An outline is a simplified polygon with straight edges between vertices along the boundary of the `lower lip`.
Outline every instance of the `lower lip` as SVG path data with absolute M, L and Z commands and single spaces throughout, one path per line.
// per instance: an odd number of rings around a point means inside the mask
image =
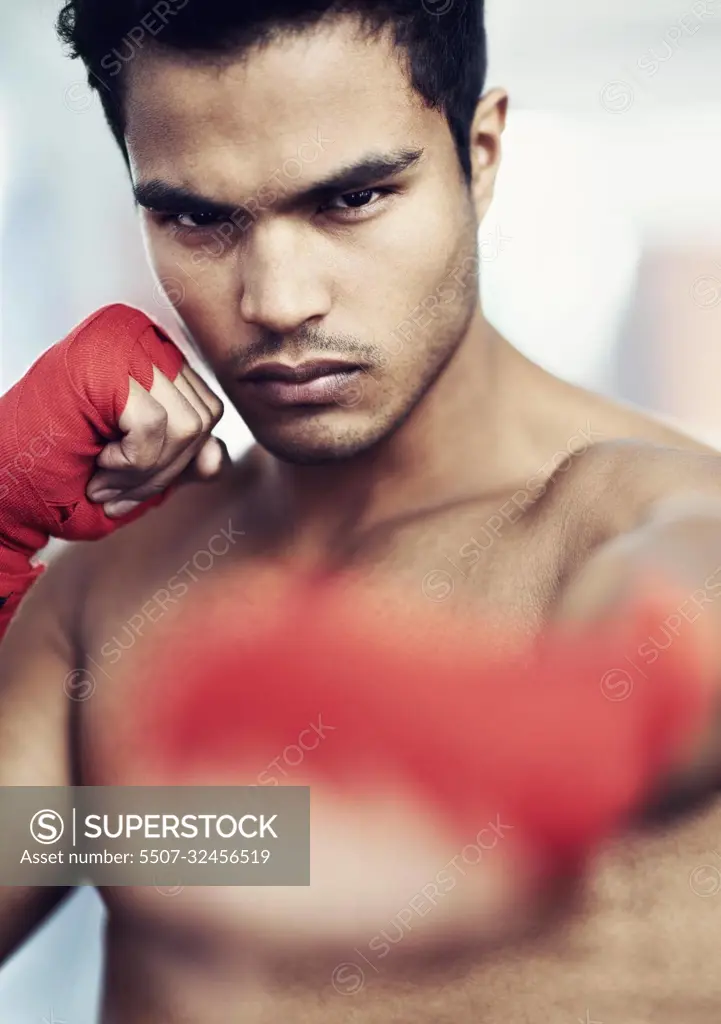
M 356 384 L 363 370 L 355 369 L 348 372 L 334 372 L 300 383 L 277 380 L 252 380 L 242 382 L 252 388 L 254 393 L 269 405 L 284 407 L 299 405 L 319 405 L 334 404 L 343 405 L 344 396 L 349 386 Z

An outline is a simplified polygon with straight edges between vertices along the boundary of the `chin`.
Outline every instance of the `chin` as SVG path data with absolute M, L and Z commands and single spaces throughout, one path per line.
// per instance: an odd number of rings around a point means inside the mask
M 279 460 L 290 464 L 303 465 L 327 465 L 349 460 L 372 447 L 372 443 L 368 444 L 321 444 L 314 446 L 298 442 L 273 440 L 269 441 L 257 439 L 259 444 L 271 454 Z
M 369 450 L 384 436 L 385 432 L 372 429 L 361 430 L 357 429 L 332 430 L 327 427 L 323 430 L 278 434 L 268 431 L 259 431 L 253 434 L 257 443 L 276 458 L 287 463 L 299 465 L 327 465 L 349 460 Z

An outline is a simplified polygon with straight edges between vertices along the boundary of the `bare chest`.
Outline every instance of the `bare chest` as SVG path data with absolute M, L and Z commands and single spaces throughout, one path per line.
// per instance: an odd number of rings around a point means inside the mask
M 721 996 L 708 957 L 717 933 L 721 862 L 716 854 L 718 814 L 714 809 L 656 839 L 640 838 L 609 852 L 599 863 L 583 908 L 550 934 L 508 955 L 474 957 L 407 976 L 399 968 L 406 934 L 389 926 L 380 959 L 377 944 L 344 957 L 345 978 L 361 979 L 351 998 L 334 984 L 332 971 L 291 989 L 255 993 L 246 1018 L 262 1024 L 283 1016 L 312 1024 L 336 1024 L 351 1011 L 360 1024 L 394 1020 L 496 1024 L 510 1019 L 536 1024 L 551 1020 L 675 1024 L 679 1020 L 702 1024 L 718 1018 Z M 210 607 L 252 632 L 291 585 L 296 568 L 292 546 L 276 551 L 258 543 L 242 517 L 222 512 L 205 520 L 201 529 L 157 529 L 134 548 L 134 558 L 114 558 L 99 576 L 88 599 L 83 625 L 84 669 L 92 681 L 92 698 L 78 706 L 80 783 L 98 785 L 149 785 L 174 781 L 156 775 L 144 753 L 152 747 L 153 736 L 138 735 L 137 726 L 155 684 L 151 661 L 158 646 L 175 644 L 178 627 L 187 630 L 204 621 Z M 475 615 L 491 635 L 511 624 L 527 636 L 540 630 L 556 593 L 564 553 L 542 528 L 493 518 L 495 510 L 478 506 L 390 526 L 366 536 L 349 538 L 337 560 L 339 571 L 352 570 L 383 621 L 400 606 L 431 614 Z M 201 978 L 183 997 L 205 1007 L 197 1020 L 213 1020 L 209 988 Z M 129 890 L 113 899 L 116 914 L 134 919 L 134 894 Z M 190 982 L 178 964 L 166 969 L 174 988 Z M 233 1008 L 243 1005 L 245 988 L 228 986 Z M 154 914 L 167 917 L 169 902 L 157 899 Z M 207 642 L 199 625 L 197 644 Z M 148 947 L 148 965 L 156 954 Z M 218 1006 L 219 1022 L 227 1008 Z M 215 777 L 214 783 L 237 781 Z
M 127 548 L 116 547 L 96 575 L 86 597 L 80 629 L 86 686 L 94 696 L 79 707 L 81 758 L 84 783 L 109 784 L 150 783 L 138 777 L 139 761 L 128 752 L 127 763 L 118 744 L 118 735 L 129 732 L 153 689 L 152 659 L 159 648 L 172 649 L 179 636 L 193 635 L 200 650 L 207 641 L 202 624 L 219 618 L 248 635 L 265 621 L 307 567 L 300 568 L 291 542 L 278 549 L 260 542 L 241 513 L 220 509 L 197 525 L 158 521 L 155 529 L 129 539 Z M 530 523 L 500 518 L 494 508 L 468 505 L 441 513 L 383 526 L 364 535 L 345 537 L 332 556 L 332 572 L 348 575 L 368 610 L 382 623 L 402 614 L 409 645 L 416 639 L 413 612 L 417 609 L 419 631 L 431 620 L 472 619 L 488 636 L 489 645 L 516 632 L 533 636 L 541 627 L 556 593 L 562 553 L 543 529 L 535 530 Z M 213 649 L 207 651 L 212 665 Z

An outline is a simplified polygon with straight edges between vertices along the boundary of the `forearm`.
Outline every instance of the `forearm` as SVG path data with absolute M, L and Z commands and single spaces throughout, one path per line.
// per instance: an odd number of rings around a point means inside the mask
M 647 815 L 651 820 L 683 812 L 714 795 L 721 786 L 721 500 L 693 496 L 686 498 L 673 498 L 660 503 L 653 509 L 645 528 L 648 550 L 659 570 L 677 588 L 678 598 L 659 621 L 657 633 L 650 636 L 645 652 L 647 658 L 662 657 L 664 648 L 680 639 L 692 642 L 701 670 L 700 685 L 709 685 L 717 691 L 716 709 L 699 741 L 689 753 L 687 761 L 671 776 L 660 785 L 650 802 Z
M 3 639 L 25 596 L 43 571 L 44 566 L 37 564 L 37 553 L 47 545 L 48 533 L 41 527 L 41 519 L 35 527 L 36 495 L 26 471 L 28 465 L 32 466 L 38 457 L 38 433 L 31 431 L 26 445 L 20 439 L 17 428 L 18 415 L 21 408 L 22 380 L 0 398 L 0 644 Z
M 0 644 L 3 639 L 24 598 L 36 581 L 45 570 L 45 566 L 41 564 L 33 565 L 28 561 L 24 571 L 16 572 L 7 571 L 4 565 L 4 551 L 0 548 Z
M 711 684 L 717 687 L 721 699 L 721 499 L 692 496 L 687 498 L 668 499 L 655 505 L 628 552 L 630 574 L 638 577 L 639 586 L 659 587 L 662 594 L 667 591 L 669 599 L 668 613 L 659 620 L 659 636 L 650 638 L 649 658 L 655 649 L 662 653 L 662 642 L 669 644 L 679 638 L 694 637 L 701 667 L 708 675 Z
M 688 687 L 708 687 L 719 695 L 714 701 L 718 713 L 709 716 L 703 734 L 692 738 L 676 768 L 659 782 L 648 802 L 648 813 L 653 816 L 679 813 L 709 796 L 721 782 L 721 499 L 693 495 L 663 499 L 647 511 L 639 527 L 614 539 L 595 554 L 566 588 L 555 613 L 559 620 L 586 622 L 614 619 L 622 631 L 636 602 L 651 600 L 657 610 L 644 637 L 631 657 L 628 675 L 647 675 L 651 667 L 681 657 L 688 662 Z

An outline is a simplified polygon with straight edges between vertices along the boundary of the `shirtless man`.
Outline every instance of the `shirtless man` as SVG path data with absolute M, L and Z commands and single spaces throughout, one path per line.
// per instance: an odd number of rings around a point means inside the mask
M 70 546 L 29 592 L 0 649 L 0 782 L 5 785 L 155 784 L 142 748 L 116 742 L 132 734 L 147 675 L 142 637 L 116 660 L 129 620 L 182 572 L 185 608 L 201 608 L 213 591 L 252 619 L 298 569 L 358 569 L 371 594 L 393 592 L 427 610 L 442 597 L 464 613 L 534 636 L 553 618 L 599 616 L 630 591 L 649 564 L 677 578 L 707 616 L 717 615 L 710 578 L 721 563 L 721 461 L 715 453 L 646 416 L 564 383 L 527 361 L 485 321 L 478 299 L 477 230 L 492 198 L 508 98 L 500 90 L 482 93 L 485 62 L 481 4 L 457 2 L 441 15 L 422 3 L 363 5 L 380 30 L 371 34 L 355 12 L 314 21 L 266 0 L 253 21 L 242 4 L 85 2 L 64 8 L 63 30 L 88 66 L 130 170 L 152 266 L 176 300 L 181 325 L 255 435 L 257 445 L 211 481 L 183 486 L 160 508 L 98 542 Z M 721 998 L 705 933 L 714 911 L 712 853 L 718 822 L 713 809 L 661 836 L 639 838 L 606 855 L 585 913 L 518 951 L 423 965 L 394 956 L 373 965 L 352 954 L 340 974 L 258 954 L 241 910 L 131 889 L 105 890 L 109 914 L 103 1024 L 225 1024 L 229 1021 L 366 1022 L 591 1021 L 666 1024 L 717 1019 Z M 220 412 L 215 399 L 189 375 L 173 384 L 156 370 L 150 397 L 133 383 L 122 428 L 135 443 L 101 462 L 87 493 L 113 517 L 160 492 L 204 450 Z M 64 895 L 59 891 L 4 889 L 0 906 L 0 951 L 6 955 Z M 194 555 L 225 530 L 228 544 L 200 588 L 188 586 Z M 95 666 L 109 679 L 85 702 L 68 700 L 67 674 Z M 156 631 L 171 630 L 177 607 L 167 600 Z M 306 890 L 309 915 L 323 883 Z M 472 898 L 459 878 L 455 897 Z

